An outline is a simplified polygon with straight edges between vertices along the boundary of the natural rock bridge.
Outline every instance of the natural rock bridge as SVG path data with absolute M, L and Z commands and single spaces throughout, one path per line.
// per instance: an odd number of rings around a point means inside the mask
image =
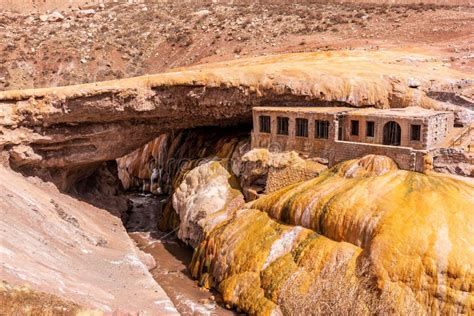
M 0 92 L 0 146 L 4 157 L 13 167 L 33 171 L 46 170 L 54 180 L 56 171 L 74 170 L 123 156 L 164 132 L 200 126 L 224 126 L 250 123 L 252 105 L 278 105 L 343 104 L 347 106 L 404 107 L 410 105 L 445 109 L 449 108 L 464 113 L 467 108 L 428 98 L 426 92 L 449 90 L 452 85 L 463 80 L 467 75 L 444 66 L 430 57 L 418 54 L 385 51 L 373 52 L 352 51 L 296 54 L 263 57 L 194 67 L 156 75 L 99 83 L 57 88 Z

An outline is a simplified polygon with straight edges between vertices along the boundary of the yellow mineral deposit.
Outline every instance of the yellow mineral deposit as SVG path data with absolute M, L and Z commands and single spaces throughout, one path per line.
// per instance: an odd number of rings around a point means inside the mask
M 360 159 L 344 162 L 325 172 L 315 179 L 292 185 L 258 199 L 235 213 L 233 220 L 225 222 L 211 232 L 196 251 L 191 266 L 192 273 L 205 286 L 218 288 L 227 304 L 253 314 L 269 315 L 275 312 L 304 312 L 305 304 L 295 304 L 295 300 L 306 300 L 312 308 L 322 311 L 329 306 L 340 311 L 360 311 L 399 312 L 406 313 L 427 311 L 450 314 L 474 312 L 473 274 L 474 254 L 473 250 L 474 187 L 471 183 L 435 173 L 423 174 L 401 170 L 387 157 L 370 155 Z M 318 286 L 326 291 L 325 298 L 318 294 Z M 339 302 L 328 302 L 330 295 L 339 298 Z M 358 306 L 353 306 L 351 299 L 360 297 Z

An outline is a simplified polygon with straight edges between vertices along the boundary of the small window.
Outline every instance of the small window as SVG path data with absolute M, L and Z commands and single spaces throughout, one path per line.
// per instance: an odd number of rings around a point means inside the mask
M 282 135 L 288 135 L 289 119 L 290 118 L 284 117 L 277 117 L 277 134 Z
M 410 140 L 413 141 L 420 141 L 421 139 L 421 125 L 411 125 L 411 129 Z
M 308 137 L 308 119 L 296 118 L 296 136 L 301 137 Z
M 263 133 L 269 133 L 271 132 L 270 123 L 270 116 L 266 116 L 262 115 L 263 116 L 259 116 L 260 132 Z
M 329 129 L 329 121 L 325 121 L 317 120 L 315 122 L 315 137 L 321 139 L 328 139 Z
M 357 120 L 351 120 L 351 135 L 356 136 L 360 135 L 359 134 L 359 121 Z
M 372 121 L 367 121 L 366 124 L 366 136 L 369 137 L 374 137 L 375 135 L 375 123 Z

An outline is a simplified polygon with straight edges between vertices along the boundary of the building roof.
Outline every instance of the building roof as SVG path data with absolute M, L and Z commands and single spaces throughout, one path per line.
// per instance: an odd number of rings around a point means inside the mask
M 452 112 L 446 111 L 438 111 L 414 106 L 412 107 L 401 108 L 379 109 L 371 107 L 367 108 L 341 107 L 281 107 L 277 106 L 273 107 L 254 107 L 254 110 L 259 111 L 263 111 L 287 113 L 319 113 L 334 114 L 350 112 L 350 115 L 363 116 L 383 117 L 414 118 L 422 118 L 429 117 L 441 114 L 449 114 Z
M 255 107 L 252 109 L 259 111 L 283 112 L 298 113 L 320 113 L 335 114 L 343 112 L 352 111 L 356 108 L 346 107 L 291 107 L 283 107 L 277 106 L 273 107 L 269 107 Z
M 362 108 L 356 109 L 350 112 L 350 115 L 365 116 L 387 117 L 410 118 L 424 118 L 433 116 L 440 115 L 450 114 L 452 112 L 446 111 L 439 111 L 413 106 L 414 107 L 398 108 L 383 109 L 369 108 Z

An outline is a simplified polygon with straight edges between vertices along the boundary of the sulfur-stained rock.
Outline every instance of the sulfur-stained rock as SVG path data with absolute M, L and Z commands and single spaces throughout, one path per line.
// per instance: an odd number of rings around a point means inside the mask
M 474 230 L 471 224 L 474 220 L 474 186 L 471 182 L 432 172 L 425 174 L 399 170 L 389 158 L 373 155 L 341 163 L 311 180 L 294 184 L 264 196 L 246 205 L 252 209 L 237 210 L 232 219 L 217 226 L 200 245 L 195 253 L 191 267 L 193 275 L 204 285 L 218 288 L 224 295 L 226 302 L 251 313 L 269 314 L 273 302 L 285 314 L 326 314 L 334 312 L 364 314 L 370 313 L 381 314 L 469 314 L 474 312 L 473 272 L 474 254 Z
M 398 170 L 397 164 L 390 158 L 385 156 L 375 155 L 367 155 L 359 159 L 352 160 L 342 165 L 339 171 L 340 175 L 346 178 L 368 177 L 373 176 L 379 176 L 391 171 Z

